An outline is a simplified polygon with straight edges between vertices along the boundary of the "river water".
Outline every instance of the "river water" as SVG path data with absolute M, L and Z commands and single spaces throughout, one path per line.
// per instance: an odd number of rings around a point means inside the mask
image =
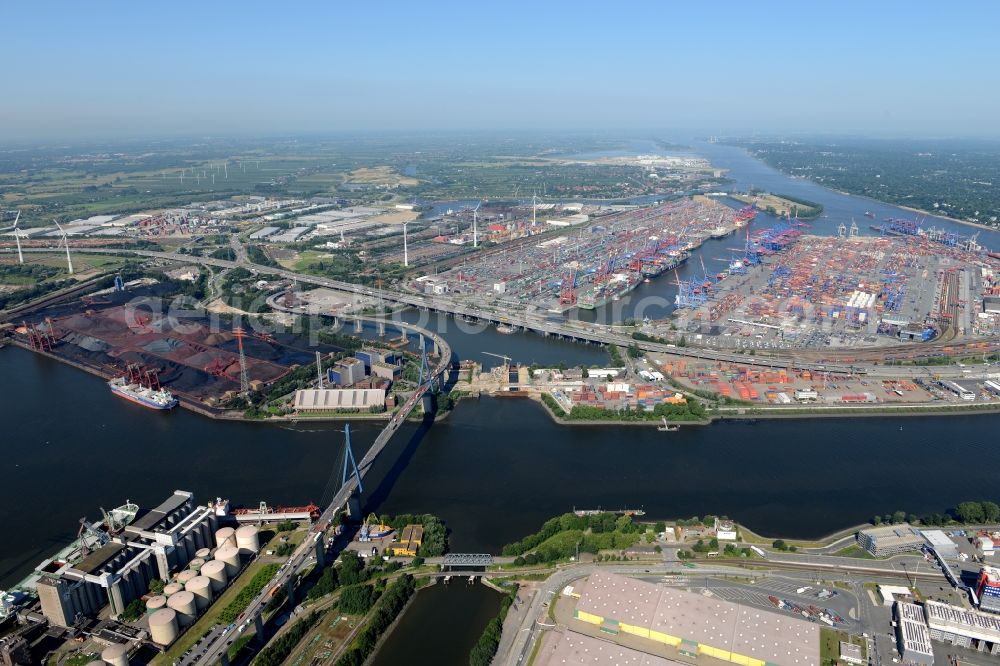
M 574 508 L 644 507 L 650 517 L 680 517 L 710 513 L 729 514 L 768 535 L 813 537 L 866 520 L 873 513 L 942 511 L 964 499 L 1000 499 L 993 472 L 1000 464 L 1000 450 L 990 444 L 1000 425 L 999 416 L 764 421 L 755 426 L 724 424 L 667 434 L 636 427 L 559 427 L 538 406 L 524 399 L 486 399 L 463 402 L 446 420 L 430 426 L 409 424 L 400 431 L 366 481 L 366 509 L 396 513 L 426 511 L 440 515 L 452 529 L 452 547 L 459 552 L 491 551 L 536 529 L 548 516 Z M 80 518 L 131 500 L 150 506 L 177 489 L 192 490 L 200 502 L 221 495 L 241 504 L 319 502 L 342 453 L 342 435 L 334 424 L 292 427 L 212 421 L 188 412 L 154 413 L 113 397 L 100 379 L 16 348 L 0 349 L 0 385 L 4 422 L 0 468 L 8 509 L 0 514 L 0 588 L 10 585 L 75 536 Z M 469 333 L 448 319 L 446 334 L 457 356 L 489 362 L 484 352 L 505 354 L 522 363 L 604 363 L 607 356 L 599 349 L 529 334 Z M 816 222 L 817 229 L 834 224 L 837 217 L 875 209 L 879 216 L 905 213 L 831 192 L 805 181 L 788 179 L 731 147 L 698 145 L 743 186 L 753 185 L 823 203 L 830 217 Z M 378 425 L 352 425 L 357 455 L 374 439 Z M 981 242 L 998 248 L 1000 243 L 984 232 Z

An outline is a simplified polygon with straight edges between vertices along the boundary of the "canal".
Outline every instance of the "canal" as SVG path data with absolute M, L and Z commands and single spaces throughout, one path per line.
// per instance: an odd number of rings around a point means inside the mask
M 419 590 L 373 659 L 372 666 L 394 666 L 402 663 L 411 666 L 436 666 L 442 664 L 467 664 L 470 652 L 489 621 L 499 612 L 502 598 L 499 593 L 478 582 L 470 585 L 465 578 L 458 578 L 447 584 L 440 583 Z

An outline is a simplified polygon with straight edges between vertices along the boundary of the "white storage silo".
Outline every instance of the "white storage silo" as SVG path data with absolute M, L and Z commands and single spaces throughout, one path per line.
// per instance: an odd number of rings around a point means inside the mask
M 201 570 L 201 575 L 210 579 L 213 592 L 217 593 L 224 589 L 228 581 L 225 562 L 218 560 L 207 562 Z
M 178 635 L 178 626 L 177 615 L 175 611 L 169 608 L 161 608 L 149 617 L 150 636 L 153 641 L 162 646 L 168 646 L 174 642 Z
M 86 666 L 108 666 L 105 664 L 107 663 L 102 660 L 92 660 L 94 661 L 87 662 Z
M 251 525 L 245 525 L 238 528 L 235 532 L 235 539 L 236 545 L 243 553 L 253 554 L 257 553 L 259 549 L 259 540 L 258 527 Z
M 197 608 L 194 596 L 191 592 L 185 590 L 172 595 L 167 601 L 168 608 L 174 610 L 177 614 L 177 619 L 180 626 L 187 626 L 193 623 L 197 615 Z
M 197 572 L 188 569 L 181 572 L 176 576 L 176 583 L 181 585 L 185 585 L 191 579 L 198 575 Z
M 200 572 L 201 567 L 203 567 L 205 563 L 205 559 L 201 558 L 195 558 L 189 562 L 188 568 L 196 572 Z
M 215 540 L 217 548 L 221 548 L 228 545 L 231 546 L 236 546 L 235 533 L 237 531 L 230 527 L 223 527 L 215 532 Z
M 128 666 L 128 654 L 125 646 L 120 644 L 115 644 L 109 646 L 102 651 L 101 656 L 102 661 L 113 666 Z
M 146 602 L 146 609 L 149 614 L 153 613 L 165 607 L 167 602 L 167 597 L 163 595 L 154 595 L 156 596 L 149 597 Z
M 197 576 L 189 581 L 185 586 L 185 590 L 192 593 L 195 598 L 196 605 L 198 609 L 206 609 L 211 603 L 213 596 L 212 588 L 210 579 L 204 576 Z
M 210 548 L 202 548 L 196 551 L 195 556 L 204 560 L 208 560 L 210 558 L 211 552 Z
M 225 563 L 226 567 L 226 573 L 230 578 L 236 575 L 240 568 L 241 564 L 239 550 L 234 546 L 227 546 L 218 549 L 215 554 L 216 561 L 221 561 Z
M 163 589 L 163 595 L 168 597 L 184 589 L 182 584 L 175 583 L 170 583 L 165 585 Z

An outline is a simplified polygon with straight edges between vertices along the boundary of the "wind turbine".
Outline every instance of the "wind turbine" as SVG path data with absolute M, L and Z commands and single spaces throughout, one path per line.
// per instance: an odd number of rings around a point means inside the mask
M 17 228 L 18 220 L 19 222 L 20 211 L 18 210 L 15 220 L 12 226 L 3 230 L 13 230 L 13 235 L 14 235 L 17 247 L 19 263 L 23 265 L 24 261 Z
M 478 247 L 478 232 L 477 228 L 478 216 L 478 211 L 482 203 L 481 199 L 473 211 L 474 215 L 473 236 L 474 244 L 474 248 Z
M 74 273 L 67 236 L 65 232 L 61 226 L 57 221 L 53 220 L 55 223 L 62 236 L 66 251 L 67 260 L 68 268 L 68 272 L 71 276 Z

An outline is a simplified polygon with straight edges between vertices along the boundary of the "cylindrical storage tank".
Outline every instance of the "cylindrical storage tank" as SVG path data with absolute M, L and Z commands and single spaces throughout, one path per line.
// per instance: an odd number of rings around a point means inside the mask
M 162 646 L 168 646 L 174 642 L 178 635 L 178 628 L 177 613 L 173 610 L 169 608 L 161 608 L 149 617 L 150 636 L 152 641 Z
M 197 615 L 197 608 L 194 596 L 191 592 L 185 590 L 172 595 L 167 602 L 168 608 L 174 610 L 177 614 L 177 619 L 180 626 L 187 626 L 194 622 Z
M 186 583 L 185 590 L 192 593 L 195 598 L 196 605 L 199 610 L 207 608 L 211 603 L 213 596 L 211 580 L 205 576 L 197 576 Z
M 146 611 L 151 614 L 167 606 L 167 597 L 163 595 L 154 595 L 156 596 L 149 597 L 146 602 Z
M 107 663 L 102 660 L 92 660 L 94 661 L 87 662 L 86 666 L 108 666 L 105 664 Z
M 195 554 L 196 558 L 200 558 L 203 560 L 208 560 L 212 551 L 208 548 L 202 548 L 197 550 Z
M 257 553 L 259 549 L 259 542 L 258 527 L 251 525 L 245 525 L 238 528 L 235 533 L 236 544 L 240 551 L 245 553 L 252 554 Z
M 176 583 L 170 583 L 165 585 L 163 589 L 163 595 L 168 597 L 184 589 L 183 585 Z
M 221 548 L 228 545 L 231 546 L 236 546 L 235 533 L 237 531 L 230 527 L 223 527 L 215 532 L 215 540 L 217 548 Z
M 192 571 L 200 572 L 200 569 L 205 565 L 205 559 L 201 558 L 194 558 L 189 564 L 189 569 L 194 570 Z
M 240 568 L 240 554 L 238 549 L 234 546 L 226 546 L 218 549 L 215 554 L 216 561 L 221 561 L 225 563 L 226 567 L 226 573 L 230 578 L 236 575 Z
M 224 589 L 228 581 L 225 562 L 218 560 L 214 560 L 205 564 L 200 573 L 201 575 L 210 579 L 213 592 L 217 593 Z
M 184 585 L 193 578 L 198 575 L 197 572 L 190 570 L 184 570 L 177 575 L 176 580 L 176 584 Z
M 102 661 L 113 666 L 128 666 L 128 654 L 124 645 L 118 644 L 114 644 L 104 649 L 101 654 Z

